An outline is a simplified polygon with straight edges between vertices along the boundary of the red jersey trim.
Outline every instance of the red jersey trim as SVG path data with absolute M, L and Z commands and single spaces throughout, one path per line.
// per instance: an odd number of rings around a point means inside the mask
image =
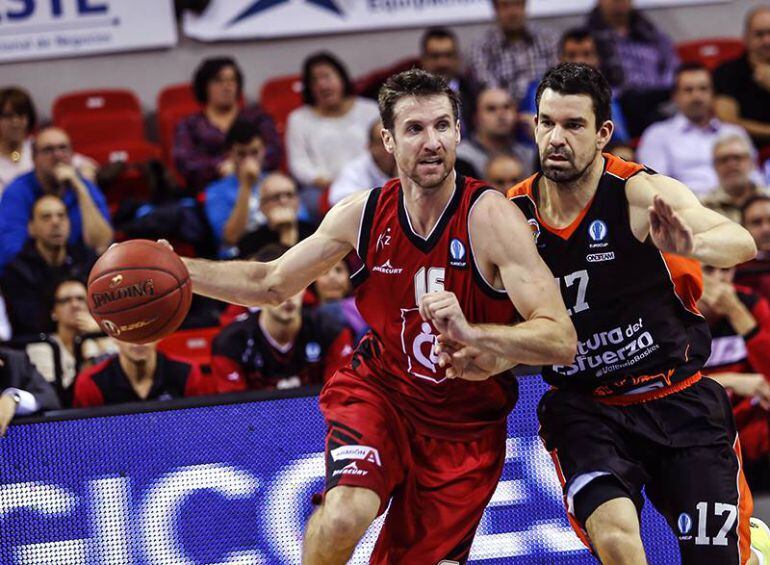
M 620 395 L 604 397 L 594 396 L 596 400 L 604 404 L 612 406 L 628 406 L 647 402 L 665 397 L 688 388 L 697 382 L 702 378 L 702 372 L 697 372 L 689 377 L 676 383 L 647 393 L 626 395 Z

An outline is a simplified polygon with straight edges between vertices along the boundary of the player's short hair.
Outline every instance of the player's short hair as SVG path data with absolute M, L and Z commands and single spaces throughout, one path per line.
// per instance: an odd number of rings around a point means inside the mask
M 322 51 L 310 55 L 303 63 L 302 74 L 302 98 L 304 103 L 311 106 L 315 105 L 315 98 L 312 92 L 311 84 L 312 82 L 312 71 L 315 66 L 323 64 L 328 65 L 335 69 L 343 83 L 345 97 L 355 95 L 355 89 L 349 74 L 345 66 L 340 59 L 330 52 L 326 51 Z
M 762 194 L 757 194 L 748 198 L 743 204 L 740 209 L 741 219 L 741 223 L 745 225 L 745 216 L 746 212 L 750 207 L 759 202 L 766 202 L 770 203 L 770 196 Z
M 401 99 L 407 97 L 423 97 L 439 95 L 444 95 L 448 97 L 452 107 L 453 117 L 455 121 L 459 119 L 460 113 L 460 101 L 458 96 L 449 86 L 446 80 L 441 76 L 414 68 L 391 76 L 380 89 L 378 99 L 379 109 L 384 128 L 393 131 L 395 119 L 394 109 L 397 102 Z
M 225 137 L 225 147 L 229 150 L 235 144 L 247 145 L 257 138 L 264 141 L 261 133 L 256 125 L 252 121 L 241 119 L 237 119 L 228 130 Z
M 451 39 L 456 47 L 458 42 L 456 34 L 448 28 L 442 27 L 433 27 L 426 30 L 422 36 L 420 43 L 421 49 L 421 53 L 425 53 L 429 42 L 434 39 Z
M 548 70 L 537 88 L 536 105 L 539 116 L 539 105 L 543 93 L 547 88 L 564 95 L 587 95 L 591 97 L 596 121 L 596 127 L 597 131 L 605 121 L 611 119 L 611 105 L 612 91 L 606 79 L 597 69 L 582 63 L 561 63 Z
M 18 87 L 7 87 L 0 90 L 0 112 L 4 112 L 6 107 L 10 105 L 12 112 L 26 116 L 28 121 L 27 132 L 28 133 L 34 130 L 37 124 L 37 114 L 32 99 L 26 91 Z
M 217 75 L 221 70 L 227 67 L 233 67 L 235 71 L 238 88 L 238 96 L 240 97 L 243 87 L 243 75 L 235 60 L 231 57 L 216 57 L 204 59 L 195 71 L 193 79 L 193 90 L 196 100 L 201 104 L 205 105 L 208 101 L 208 85 Z
M 559 42 L 559 52 L 563 54 L 566 43 L 571 41 L 574 42 L 581 43 L 587 40 L 591 40 L 595 42 L 595 39 L 589 28 L 583 27 L 576 27 L 567 30 L 562 35 Z

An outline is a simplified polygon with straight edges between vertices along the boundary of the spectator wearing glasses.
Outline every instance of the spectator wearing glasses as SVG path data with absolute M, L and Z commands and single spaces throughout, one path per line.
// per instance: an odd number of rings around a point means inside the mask
M 58 409 L 60 406 L 55 393 L 51 386 L 47 383 L 31 363 L 26 354 L 0 346 L 0 437 L 5 436 L 8 426 L 15 416 L 29 415 L 41 411 Z
M 0 281 L 13 331 L 15 337 L 51 332 L 54 328 L 48 306 L 42 298 L 53 296 L 57 282 L 66 278 L 86 279 L 96 257 L 92 250 L 77 244 L 68 244 L 70 225 L 65 204 L 58 195 L 48 194 L 39 198 L 34 205 L 28 227 L 29 238 L 19 254 L 7 267 Z
M 756 244 L 758 251 L 757 256 L 752 260 L 737 267 L 735 278 L 736 283 L 750 288 L 754 290 L 770 302 L 770 196 L 760 195 L 755 195 L 746 200 L 741 210 L 741 223 L 751 234 Z
M 243 75 L 235 60 L 229 57 L 205 59 L 196 70 L 193 80 L 193 90 L 196 98 L 203 107 L 201 111 L 191 115 L 180 122 L 175 133 L 173 152 L 174 163 L 184 179 L 190 192 L 196 195 L 212 182 L 234 173 L 235 163 L 226 151 L 226 135 L 237 119 L 248 121 L 256 128 L 265 146 L 264 167 L 268 170 L 278 169 L 282 155 L 282 143 L 271 117 L 257 105 L 244 108 L 240 106 L 243 90 Z
M 747 136 L 743 133 L 727 135 L 714 142 L 712 161 L 719 186 L 702 199 L 704 205 L 739 223 L 741 222 L 741 209 L 751 198 L 759 195 L 770 196 L 770 192 L 764 187 L 758 185 L 756 181 L 759 177 L 755 164 L 756 153 Z
M 32 146 L 31 134 L 34 130 L 37 122 L 37 115 L 33 102 L 25 90 L 15 87 L 0 89 L 0 195 L 8 184 L 19 175 L 29 172 L 33 169 Z M 95 181 L 98 165 L 92 159 L 74 152 L 72 159 L 72 163 L 84 177 L 93 182 Z
M 28 227 L 35 201 L 44 194 L 54 194 L 59 196 L 66 206 L 71 228 L 68 244 L 84 244 L 98 253 L 105 251 L 113 239 L 113 231 L 110 225 L 108 209 L 104 195 L 97 186 L 81 176 L 72 163 L 73 154 L 70 139 L 66 132 L 56 127 L 49 127 L 40 131 L 33 145 L 34 170 L 16 178 L 6 189 L 0 201 L 0 269 L 4 268 L 22 249 L 28 235 Z

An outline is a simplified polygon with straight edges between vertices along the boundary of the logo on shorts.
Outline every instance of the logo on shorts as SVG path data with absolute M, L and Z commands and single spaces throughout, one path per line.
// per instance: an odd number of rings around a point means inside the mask
M 608 232 L 608 228 L 605 222 L 601 220 L 594 220 L 589 226 L 589 235 L 591 239 L 595 242 L 600 242 L 606 239 Z
M 368 471 L 359 469 L 355 461 L 354 461 L 349 464 L 341 469 L 335 470 L 332 474 L 332 476 L 345 475 L 364 476 L 368 474 Z
M 678 518 L 677 522 L 677 526 L 680 533 L 679 539 L 682 540 L 691 539 L 689 538 L 693 537 L 688 535 L 691 530 L 693 525 L 693 521 L 691 517 L 688 513 L 681 513 Z
M 466 252 L 465 244 L 459 238 L 454 238 L 450 241 L 449 250 L 450 259 L 449 262 L 450 266 L 457 268 L 463 268 L 467 267 Z
M 381 466 L 381 460 L 377 449 L 366 445 L 345 445 L 331 450 L 331 454 L 333 461 L 346 460 L 364 460 L 376 464 L 377 466 Z

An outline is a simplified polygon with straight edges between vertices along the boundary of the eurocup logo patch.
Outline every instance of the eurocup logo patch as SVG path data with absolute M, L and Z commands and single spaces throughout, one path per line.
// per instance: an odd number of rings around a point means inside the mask
M 538 243 L 538 239 L 540 235 L 540 227 L 538 221 L 535 219 L 532 218 L 528 219 L 528 223 L 531 229 L 532 229 L 534 242 L 537 244 Z
M 305 357 L 308 362 L 316 362 L 320 359 L 321 355 L 321 346 L 316 342 L 310 342 L 306 345 L 305 352 Z
M 589 229 L 589 235 L 591 239 L 595 242 L 600 242 L 607 238 L 608 232 L 608 228 L 605 222 L 601 220 L 595 220 L 590 224 Z
M 683 536 L 687 536 L 692 529 L 693 523 L 692 519 L 690 515 L 686 513 L 681 513 L 678 518 L 677 522 L 677 526 L 682 537 Z
M 449 250 L 449 254 L 450 258 L 449 262 L 450 266 L 457 268 L 464 268 L 467 266 L 467 262 L 466 258 L 467 254 L 465 245 L 459 238 L 454 238 L 450 241 Z

